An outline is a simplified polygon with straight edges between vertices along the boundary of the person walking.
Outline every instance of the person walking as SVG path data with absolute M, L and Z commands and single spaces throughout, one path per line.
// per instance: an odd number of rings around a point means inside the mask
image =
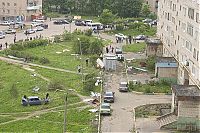
M 14 36 L 14 43 L 16 43 L 16 33 Z
M 6 41 L 5 46 L 7 50 L 8 47 L 8 43 Z
M 106 47 L 106 53 L 110 52 L 109 51 L 108 47 Z
M 1 43 L 0 45 L 0 50 L 2 50 L 2 46 L 3 47 Z
M 79 74 L 81 71 L 81 66 L 79 65 L 77 66 L 78 72 Z

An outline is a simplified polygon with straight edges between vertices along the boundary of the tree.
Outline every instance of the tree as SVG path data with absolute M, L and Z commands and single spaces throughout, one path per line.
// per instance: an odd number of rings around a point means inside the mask
M 151 13 L 150 8 L 148 4 L 143 4 L 142 7 L 141 12 L 141 16 L 146 17 L 148 17 L 150 13 Z
M 111 24 L 114 20 L 115 19 L 115 15 L 113 15 L 111 11 L 107 9 L 104 9 L 101 15 L 100 16 L 100 22 L 105 25 Z

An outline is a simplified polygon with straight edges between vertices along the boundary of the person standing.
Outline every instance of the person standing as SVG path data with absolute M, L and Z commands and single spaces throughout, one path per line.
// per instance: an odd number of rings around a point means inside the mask
M 6 41 L 5 46 L 7 50 L 8 47 L 8 43 Z
M 16 43 L 16 33 L 14 36 L 14 43 Z
M 0 44 L 0 50 L 2 50 L 2 44 Z

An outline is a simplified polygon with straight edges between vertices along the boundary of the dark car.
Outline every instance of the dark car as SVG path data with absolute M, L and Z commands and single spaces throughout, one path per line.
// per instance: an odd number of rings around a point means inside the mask
M 114 92 L 110 92 L 109 90 L 109 92 L 105 92 L 104 97 L 104 102 L 110 102 L 114 103 Z
M 143 35 L 139 35 L 135 37 L 135 40 L 146 40 L 147 38 L 147 36 Z
M 57 20 L 53 22 L 54 24 L 59 25 L 65 24 L 69 24 L 70 23 L 66 20 Z
M 41 105 L 42 104 L 42 100 L 37 96 L 30 96 L 29 98 L 28 96 L 28 101 L 30 106 L 35 105 Z
M 86 26 L 85 22 L 81 20 L 77 20 L 76 22 L 75 20 L 75 25 L 78 26 Z

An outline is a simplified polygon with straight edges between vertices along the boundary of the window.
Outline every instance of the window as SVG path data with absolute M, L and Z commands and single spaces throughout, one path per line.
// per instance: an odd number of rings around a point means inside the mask
M 17 3 L 14 3 L 14 6 L 17 6 Z
M 197 51 L 197 53 L 196 58 L 197 56 L 197 62 L 199 59 L 199 51 Z
M 173 4 L 173 11 L 176 11 L 176 4 Z
M 190 19 L 194 19 L 194 9 L 190 8 L 188 8 L 188 16 Z
M 184 32 L 185 32 L 186 26 L 185 22 L 184 24 L 183 22 L 181 28 L 183 31 Z
M 192 52 L 192 45 L 190 41 L 186 41 L 186 48 L 190 51 Z
M 195 67 L 196 66 L 192 65 L 192 74 L 195 74 Z
M 2 5 L 5 6 L 5 4 L 6 3 L 2 2 Z
M 10 12 L 10 10 L 7 10 L 8 15 Z
M 199 37 L 199 33 L 197 29 L 194 34 L 194 38 L 196 41 Z
M 196 21 L 198 24 L 199 20 L 199 13 L 196 13 Z
M 7 3 L 7 6 L 10 6 L 10 3 Z
M 172 21 L 175 25 L 175 17 L 172 17 Z
M 196 60 L 196 49 L 194 47 L 193 56 Z
M 189 22 L 187 25 L 187 33 L 192 36 L 193 36 L 193 24 L 192 26 Z
M 183 13 L 185 17 L 186 15 L 186 9 L 187 8 L 183 7 Z

